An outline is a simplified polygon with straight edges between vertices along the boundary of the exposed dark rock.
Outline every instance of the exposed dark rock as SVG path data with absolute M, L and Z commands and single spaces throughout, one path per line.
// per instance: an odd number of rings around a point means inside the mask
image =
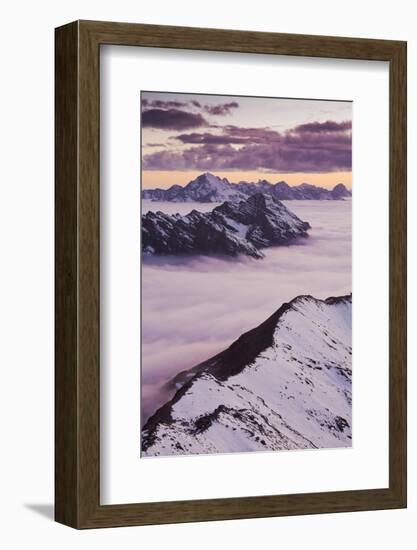
M 259 193 L 237 203 L 225 202 L 208 213 L 202 213 L 195 210 L 184 216 L 179 214 L 169 215 L 162 212 L 149 212 L 142 216 L 142 251 L 146 254 L 183 254 L 236 255 L 243 254 L 258 258 L 264 257 L 260 249 L 272 246 L 289 244 L 299 237 L 306 237 L 310 224 L 301 220 L 280 202 L 272 197 Z

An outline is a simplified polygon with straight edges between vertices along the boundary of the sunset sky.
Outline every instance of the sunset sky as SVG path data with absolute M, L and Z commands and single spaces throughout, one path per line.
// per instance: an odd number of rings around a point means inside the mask
M 203 172 L 208 171 L 234 182 L 266 179 L 273 183 L 284 180 L 291 185 L 307 182 L 329 188 L 340 182 L 351 188 L 352 180 L 352 102 L 242 97 L 229 96 L 142 92 L 142 113 L 141 117 L 142 139 L 142 188 L 167 188 L 174 184 L 184 185 Z

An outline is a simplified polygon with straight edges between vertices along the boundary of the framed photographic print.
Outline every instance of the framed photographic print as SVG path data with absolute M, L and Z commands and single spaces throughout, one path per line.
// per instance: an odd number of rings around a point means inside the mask
M 84 21 L 76 21 L 56 30 L 56 520 L 76 529 L 397 508 L 406 507 L 406 46 L 405 42 Z

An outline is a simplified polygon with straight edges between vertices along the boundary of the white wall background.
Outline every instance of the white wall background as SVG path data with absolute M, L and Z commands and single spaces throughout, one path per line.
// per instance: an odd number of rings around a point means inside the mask
M 1 6 L 0 125 L 0 259 L 0 345 L 2 380 L 0 386 L 0 514 L 1 520 L 0 543 L 6 549 L 31 547 L 63 550 L 76 548 L 136 548 L 139 544 L 153 548 L 223 548 L 230 544 L 243 548 L 267 545 L 345 550 L 370 544 L 381 549 L 396 547 L 407 549 L 415 548 L 417 507 L 417 339 L 414 335 L 417 329 L 417 264 L 417 159 L 417 41 L 414 2 L 404 0 L 371 2 L 352 0 L 345 3 L 323 0 L 280 3 L 275 0 L 257 0 L 256 4 L 218 0 L 202 3 L 183 0 L 142 3 L 123 0 L 78 0 L 55 2 L 16 0 Z M 409 506 L 407 510 L 150 527 L 78 532 L 52 522 L 53 477 L 53 223 L 54 27 L 79 18 L 164 24 L 397 39 L 408 40 L 409 48 L 409 326 Z M 379 228 L 370 228 L 377 238 Z

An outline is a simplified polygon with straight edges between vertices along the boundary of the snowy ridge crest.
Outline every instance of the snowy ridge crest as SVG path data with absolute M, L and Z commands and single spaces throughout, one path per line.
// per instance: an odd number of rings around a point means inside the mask
M 239 337 L 229 348 L 195 367 L 176 376 L 171 383 L 178 389 L 172 400 L 158 410 L 147 422 L 142 431 L 142 455 L 147 456 L 217 453 L 293 449 L 349 447 L 352 439 L 351 418 L 352 389 L 351 348 L 351 316 L 352 296 L 348 295 L 320 300 L 310 296 L 300 296 L 283 305 L 262 324 Z

